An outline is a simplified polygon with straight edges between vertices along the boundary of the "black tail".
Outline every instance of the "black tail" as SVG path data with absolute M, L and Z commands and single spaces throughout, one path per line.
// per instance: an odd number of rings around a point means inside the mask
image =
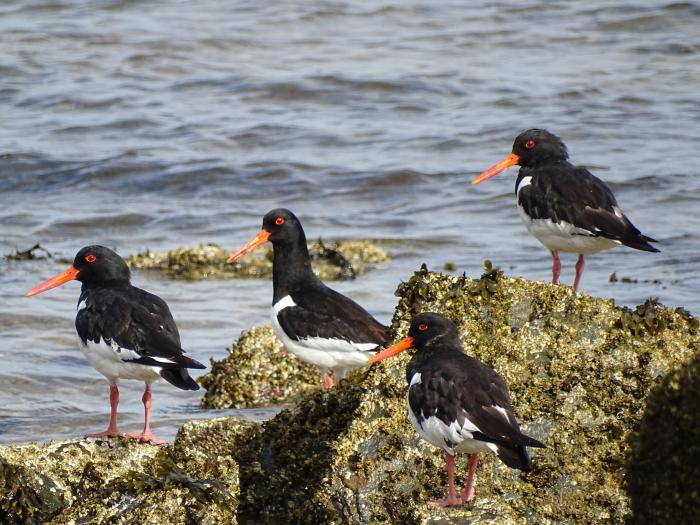
M 541 442 L 528 436 L 521 434 L 520 444 L 515 446 L 503 444 L 497 444 L 497 455 L 505 464 L 511 468 L 519 469 L 525 471 L 532 471 L 532 463 L 527 452 L 526 447 L 545 448 L 546 446 Z
M 640 234 L 636 237 L 628 240 L 623 240 L 622 243 L 626 246 L 636 249 L 649 252 L 660 252 L 660 250 L 648 243 L 651 242 L 659 242 L 654 239 Z
M 531 461 L 524 446 L 512 447 L 507 447 L 503 445 L 499 445 L 497 448 L 497 455 L 508 467 L 525 471 L 531 471 L 533 468 Z
M 189 374 L 186 368 L 176 369 L 167 369 L 163 368 L 160 372 L 160 375 L 171 384 L 183 390 L 192 390 L 194 391 L 199 390 L 200 387 Z M 204 366 L 200 367 L 204 369 Z
M 178 366 L 185 368 L 198 369 L 205 369 L 206 367 L 205 365 L 199 362 L 184 355 L 181 355 L 176 358 L 176 362 Z

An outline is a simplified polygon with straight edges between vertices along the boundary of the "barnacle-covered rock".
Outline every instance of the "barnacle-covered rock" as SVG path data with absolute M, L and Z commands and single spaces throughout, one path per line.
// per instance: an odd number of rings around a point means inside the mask
M 194 248 L 183 247 L 165 252 L 146 252 L 130 256 L 125 259 L 131 268 L 159 270 L 169 277 L 193 280 L 213 278 L 225 279 L 230 278 L 272 278 L 272 247 L 261 248 L 232 264 L 225 263 L 231 252 L 215 244 L 204 244 Z M 319 239 L 308 243 L 314 271 L 323 280 L 347 280 L 364 273 L 374 265 L 389 260 L 389 255 L 377 242 L 369 240 L 358 240 L 325 242 Z
M 192 421 L 182 427 L 173 446 L 155 447 L 124 439 L 92 440 L 74 440 L 5 447 L 0 447 L 0 524 L 46 523 L 54 525 L 100 523 L 147 523 L 200 524 L 236 523 L 239 488 L 238 464 L 230 453 L 230 447 L 245 435 L 254 435 L 258 428 L 257 424 L 238 421 L 233 418 L 222 418 L 209 421 Z
M 490 266 L 480 280 L 436 274 L 423 268 L 397 289 L 400 300 L 391 326 L 397 338 L 405 335 L 413 314 L 433 310 L 456 321 L 467 351 L 499 372 L 509 384 L 514 407 L 526 433 L 546 443 L 547 448 L 532 450 L 534 470 L 528 474 L 507 468 L 492 455 L 482 455 L 476 479 L 476 499 L 461 507 L 440 510 L 425 503 L 443 496 L 446 485 L 441 452 L 417 437 L 406 417 L 405 366 L 411 351 L 349 376 L 329 391 L 314 390 L 303 395 L 298 404 L 261 425 L 224 418 L 186 423 L 171 447 L 151 447 L 124 440 L 92 441 L 81 440 L 0 448 L 0 523 L 236 523 L 362 524 L 366 523 L 437 524 L 460 523 L 522 524 L 573 523 L 601 524 L 695 522 L 698 508 L 697 483 L 700 344 L 697 319 L 682 309 L 672 310 L 652 301 L 633 311 L 615 307 L 612 300 L 595 299 L 566 287 L 504 277 L 499 270 Z M 259 352 L 275 343 L 269 327 L 247 333 Z M 458 457 L 458 485 L 464 484 L 466 458 Z
M 275 336 L 271 326 L 255 327 L 248 331 L 242 333 L 239 339 L 229 350 L 229 355 L 221 360 L 211 359 L 211 371 L 197 380 L 207 391 L 201 400 L 201 406 L 207 408 L 240 408 L 277 405 L 288 402 L 304 393 L 321 386 L 320 375 L 318 369 L 301 361 L 287 351 Z
M 440 451 L 418 439 L 406 417 L 404 370 L 410 351 L 339 383 L 332 391 L 312 393 L 291 410 L 285 410 L 268 422 L 242 453 L 240 516 L 266 523 L 504 523 L 623 523 L 632 516 L 625 481 L 629 443 L 638 430 L 650 391 L 667 375 L 698 356 L 697 324 L 692 317 L 656 304 L 640 313 L 642 321 L 621 321 L 626 311 L 614 306 L 613 301 L 593 298 L 567 287 L 509 278 L 490 267 L 480 280 L 429 273 L 425 267 L 397 290 L 400 300 L 392 325 L 397 338 L 406 334 L 411 317 L 421 311 L 436 311 L 457 322 L 467 351 L 499 372 L 509 384 L 514 407 L 526 433 L 547 443 L 547 449 L 532 450 L 535 471 L 527 474 L 507 468 L 492 455 L 484 455 L 477 473 L 475 501 L 461 507 L 437 511 L 425 503 L 444 495 L 446 485 Z M 458 458 L 458 484 L 464 484 L 466 458 Z M 630 330 L 630 322 L 642 322 L 653 329 Z

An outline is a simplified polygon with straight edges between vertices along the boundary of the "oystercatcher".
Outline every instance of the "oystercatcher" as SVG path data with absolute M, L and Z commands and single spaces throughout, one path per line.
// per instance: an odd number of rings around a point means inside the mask
M 619 207 L 613 194 L 606 184 L 583 167 L 572 165 L 568 160 L 567 148 L 558 136 L 542 129 L 531 129 L 522 133 L 516 138 L 510 155 L 475 178 L 471 184 L 477 184 L 516 164 L 521 166 L 516 180 L 515 189 L 519 211 L 528 231 L 550 251 L 553 260 L 552 283 L 558 283 L 561 267 L 558 252 L 571 252 L 579 254 L 573 288 L 577 290 L 584 267 L 584 256 L 612 248 L 620 244 L 643 251 L 660 252 L 649 242 L 658 242 L 642 234 L 630 221 Z
M 526 447 L 546 447 L 543 443 L 521 433 L 511 405 L 506 383 L 496 372 L 463 352 L 457 328 L 453 322 L 435 313 L 420 313 L 413 318 L 407 337 L 371 358 L 369 363 L 375 363 L 411 348 L 418 349 L 407 365 L 406 374 L 408 385 L 408 415 L 413 427 L 423 439 L 444 451 L 448 481 L 448 498 L 435 501 L 434 505 L 441 507 L 457 505 L 470 501 L 474 498 L 473 480 L 478 460 L 478 453 L 494 452 L 509 467 L 526 471 L 533 469 Z M 456 452 L 470 453 L 467 484 L 462 494 L 457 494 L 454 485 L 454 456 Z
M 86 437 L 124 436 L 117 428 L 117 408 L 119 400 L 118 379 L 137 379 L 145 382 L 145 390 L 142 399 L 145 409 L 145 425 L 141 434 L 125 434 L 129 437 L 156 444 L 165 442 L 154 437 L 150 430 L 151 382 L 162 378 L 182 390 L 198 390 L 199 386 L 188 374 L 187 368 L 205 369 L 204 365 L 184 355 L 177 327 L 167 305 L 161 298 L 131 285 L 129 268 L 122 258 L 109 248 L 94 245 L 82 248 L 76 255 L 72 266 L 62 273 L 29 290 L 25 295 L 33 296 L 73 280 L 81 281 L 82 287 L 77 307 L 76 328 L 80 341 L 80 348 L 94 368 L 106 377 L 109 383 L 111 412 L 109 425 L 106 431 L 90 435 Z
M 389 341 L 388 328 L 377 321 L 365 310 L 351 299 L 327 287 L 313 272 L 304 231 L 298 218 L 288 209 L 274 209 L 263 217 L 262 230 L 245 245 L 229 257 L 227 262 L 231 263 L 268 241 L 273 244 L 273 296 L 271 316 L 275 334 L 289 351 L 303 361 L 317 366 L 324 372 L 323 379 L 324 386 L 327 390 L 333 386 L 333 377 L 340 380 L 347 370 L 363 366 L 379 347 Z

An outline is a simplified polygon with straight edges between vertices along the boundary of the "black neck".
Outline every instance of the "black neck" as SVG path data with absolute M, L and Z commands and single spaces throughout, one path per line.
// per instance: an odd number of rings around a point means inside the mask
M 301 230 L 296 238 L 273 241 L 274 256 L 273 265 L 273 304 L 300 287 L 301 283 L 320 282 L 312 270 L 310 257 L 304 233 Z

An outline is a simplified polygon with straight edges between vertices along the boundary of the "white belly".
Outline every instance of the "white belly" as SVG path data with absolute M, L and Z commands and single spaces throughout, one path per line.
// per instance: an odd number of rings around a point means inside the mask
M 413 427 L 422 438 L 435 446 L 444 450 L 453 456 L 456 452 L 471 453 L 477 453 L 496 452 L 497 447 L 493 444 L 471 438 L 473 434 L 464 428 L 460 429 L 458 424 L 454 422 L 449 426 L 435 416 L 432 416 L 422 421 L 422 427 L 418 422 L 409 406 L 408 415 Z M 447 443 L 446 439 L 450 441 L 451 445 Z
M 435 446 L 444 450 L 452 456 L 455 452 L 476 453 L 496 452 L 496 445 L 482 441 L 473 439 L 473 432 L 480 430 L 466 417 L 462 426 L 455 421 L 448 425 L 434 415 L 419 422 L 408 402 L 408 392 L 407 394 L 408 416 L 415 431 L 425 440 Z M 420 384 L 422 379 L 420 373 L 415 373 L 411 379 L 409 389 L 416 384 Z
M 337 370 L 342 377 L 344 370 L 362 367 L 367 365 L 367 360 L 373 355 L 378 345 L 371 343 L 354 343 L 341 339 L 335 339 L 316 337 L 310 337 L 300 340 L 294 340 L 287 336 L 277 320 L 277 313 L 287 307 L 296 306 L 291 297 L 287 296 L 273 305 L 271 312 L 271 319 L 274 332 L 282 344 L 293 354 L 301 360 L 316 366 L 323 370 Z
M 524 211 L 522 207 L 518 206 L 521 218 L 528 231 L 532 235 L 549 250 L 582 254 L 592 254 L 618 246 L 621 242 L 601 237 L 591 236 L 590 232 L 563 221 L 556 223 L 549 219 L 531 219 Z
M 156 367 L 132 363 L 124 360 L 122 356 L 133 356 L 133 352 L 127 349 L 120 348 L 114 343 L 110 345 L 103 340 L 99 344 L 89 341 L 84 345 L 81 341 L 79 345 L 81 350 L 92 366 L 112 383 L 116 382 L 120 379 L 131 379 L 140 380 L 149 383 L 161 378 L 160 373 L 160 367 Z

